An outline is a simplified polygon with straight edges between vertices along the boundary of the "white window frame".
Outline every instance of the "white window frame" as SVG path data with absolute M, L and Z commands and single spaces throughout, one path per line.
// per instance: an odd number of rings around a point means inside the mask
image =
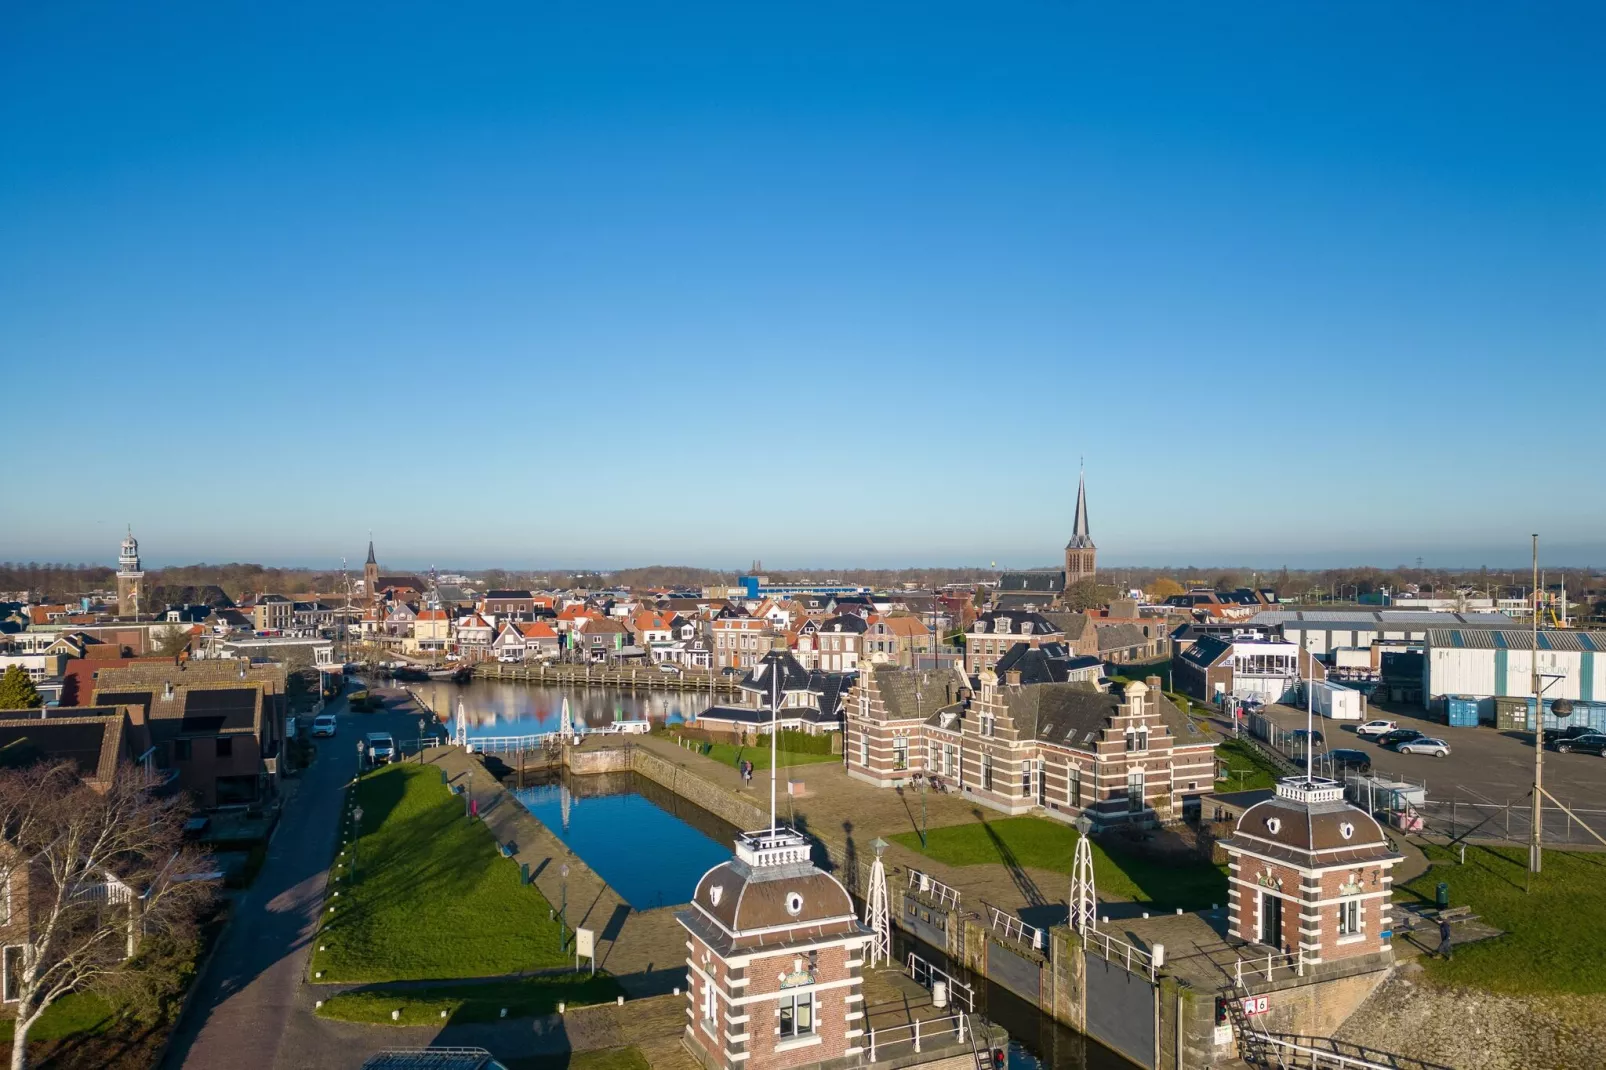
M 1364 913 L 1363 900 L 1359 898 L 1343 899 L 1338 904 L 1338 920 L 1337 935 L 1341 938 L 1359 937 L 1364 933 Z
M 777 1035 L 784 1041 L 790 1039 L 799 1039 L 815 1035 L 818 1031 L 818 1011 L 815 991 L 811 990 L 782 994 L 777 1006 Z M 799 1027 L 799 1010 L 806 1008 L 807 1026 Z M 792 1013 L 789 1032 L 786 1012 L 789 1008 Z

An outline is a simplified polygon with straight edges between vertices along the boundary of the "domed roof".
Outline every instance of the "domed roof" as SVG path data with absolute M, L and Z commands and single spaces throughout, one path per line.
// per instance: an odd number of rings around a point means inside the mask
M 735 859 L 715 867 L 700 880 L 693 901 L 735 934 L 790 925 L 813 926 L 845 918 L 853 920 L 855 913 L 851 899 L 843 886 L 834 878 L 810 865 L 771 872 L 755 870 Z
M 1253 805 L 1241 816 L 1231 838 L 1223 843 L 1224 849 L 1238 848 L 1312 867 L 1379 859 L 1393 855 L 1381 826 L 1372 816 L 1344 801 L 1342 788 L 1330 781 L 1292 777 L 1278 783 L 1276 796 Z

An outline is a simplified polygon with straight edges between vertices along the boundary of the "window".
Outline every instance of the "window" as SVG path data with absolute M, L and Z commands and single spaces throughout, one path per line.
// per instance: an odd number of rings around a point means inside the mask
M 221 758 L 224 757 L 231 757 L 233 740 L 231 737 L 218 737 L 215 742 L 216 746 L 216 756 Z
M 1129 771 L 1128 782 L 1128 794 L 1129 812 L 1140 812 L 1144 807 L 1144 792 L 1145 786 L 1143 769 Z
M 982 788 L 985 790 L 991 790 L 993 786 L 993 764 L 992 755 L 983 753 L 982 758 Z
M 174 751 L 175 759 L 179 761 L 186 761 L 191 759 L 191 753 L 192 741 L 188 739 L 178 739 L 174 741 Z
M 0 973 L 4 973 L 0 980 L 0 995 L 6 1003 L 20 999 L 20 975 L 23 964 L 23 946 L 6 946 L 3 951 L 3 961 L 0 961 Z
M 780 1002 L 780 1038 L 785 1038 L 809 1036 L 815 1033 L 814 994 L 812 992 L 798 995 L 783 995 Z
M 993 736 L 995 729 L 995 719 L 993 714 L 984 712 L 980 715 L 979 724 L 980 734 L 987 737 Z
M 954 745 L 950 744 L 945 744 L 943 748 L 944 753 L 943 766 L 943 774 L 951 777 L 956 775 L 956 749 Z
M 926 772 L 934 772 L 938 767 L 938 744 L 933 740 L 928 742 L 927 755 L 925 765 Z
M 1134 729 L 1128 729 L 1126 733 L 1126 751 L 1131 752 L 1139 752 L 1148 750 L 1148 730 L 1146 726 Z
M 1030 761 L 1022 761 L 1020 768 L 1021 796 L 1029 799 L 1032 795 L 1032 767 Z
M 1082 772 L 1079 766 L 1072 764 L 1069 768 L 1068 802 L 1071 806 L 1078 807 L 1082 806 Z
M 1046 780 L 1042 760 L 1034 760 L 1033 768 L 1036 785 L 1037 804 L 1041 806 L 1047 806 Z
M 869 741 L 867 733 L 861 733 L 860 740 L 860 764 L 868 768 L 870 761 Z
M 895 736 L 893 743 L 894 754 L 893 759 L 895 770 L 904 770 L 908 768 L 908 736 Z
M 1361 902 L 1358 898 L 1339 902 L 1338 909 L 1338 933 L 1339 937 L 1358 935 L 1361 931 L 1360 919 L 1361 915 Z
M 718 1006 L 716 989 L 712 979 L 704 977 L 704 985 L 702 1007 L 702 1019 L 705 1025 L 713 1026 L 716 1020 Z

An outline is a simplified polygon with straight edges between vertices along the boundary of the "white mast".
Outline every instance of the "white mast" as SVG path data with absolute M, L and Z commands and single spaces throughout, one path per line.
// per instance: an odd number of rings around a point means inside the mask
M 457 716 L 455 744 L 466 747 L 467 743 L 467 726 L 466 713 L 462 699 L 460 697 Z
M 873 968 L 881 961 L 890 962 L 890 917 L 887 882 L 883 854 L 889 845 L 884 839 L 879 837 L 871 843 L 876 854 L 871 869 L 870 880 L 865 909 L 865 921 L 873 934 L 869 944 L 869 965 Z
M 1094 931 L 1097 923 L 1097 899 L 1089 834 L 1093 823 L 1084 814 L 1076 822 L 1079 834 L 1074 856 L 1071 886 L 1069 924 L 1075 931 L 1084 934 Z

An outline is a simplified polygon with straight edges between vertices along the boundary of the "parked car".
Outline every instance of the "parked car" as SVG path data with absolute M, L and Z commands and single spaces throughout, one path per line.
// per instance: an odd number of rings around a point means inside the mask
M 514 654 L 503 654 L 498 657 L 499 663 L 503 663 L 516 664 L 522 662 L 522 656 Z
M 1424 737 L 1422 732 L 1412 729 L 1395 729 L 1384 734 L 1376 740 L 1379 745 L 1385 747 L 1396 747 L 1400 744 Z
M 673 675 L 679 675 L 683 672 L 678 665 L 667 663 L 663 663 L 658 666 L 659 671 Z
M 1601 756 L 1606 756 L 1606 734 L 1595 732 L 1576 735 L 1571 738 L 1558 741 L 1556 748 L 1558 752 L 1567 753 L 1574 752 L 1595 754 Z
M 397 759 L 397 751 L 393 738 L 387 733 L 370 733 L 366 736 L 368 761 L 371 766 L 385 765 Z
M 351 694 L 348 701 L 351 709 L 355 712 L 373 712 L 382 706 L 382 700 L 367 690 L 361 690 Z
M 335 715 L 331 713 L 320 713 L 313 720 L 310 733 L 312 737 L 335 737 L 337 729 L 337 720 Z
M 1356 731 L 1357 735 L 1363 738 L 1369 738 L 1380 737 L 1399 728 L 1396 721 L 1383 719 L 1375 719 L 1367 722 L 1357 727 Z
M 1426 754 L 1437 757 L 1446 757 L 1449 753 L 1449 748 L 1445 740 L 1424 736 L 1402 742 L 1394 748 L 1400 753 L 1411 754 Z
M 1364 774 L 1370 772 L 1372 764 L 1370 756 L 1363 751 L 1351 749 L 1334 749 L 1326 752 L 1325 759 L 1318 757 L 1317 764 L 1318 770 L 1326 763 L 1333 774 L 1340 775 L 1346 772 L 1354 772 Z
M 1558 729 L 1549 729 L 1545 731 L 1545 743 L 1558 746 L 1561 742 L 1575 739 L 1581 736 L 1602 734 L 1600 730 L 1581 725 Z
M 730 677 L 742 676 L 742 670 L 734 667 L 727 667 L 721 670 L 723 676 Z
M 1324 743 L 1324 736 L 1320 730 L 1315 730 L 1297 729 L 1289 733 L 1292 739 L 1302 742 L 1308 734 L 1315 744 L 1320 745 Z

